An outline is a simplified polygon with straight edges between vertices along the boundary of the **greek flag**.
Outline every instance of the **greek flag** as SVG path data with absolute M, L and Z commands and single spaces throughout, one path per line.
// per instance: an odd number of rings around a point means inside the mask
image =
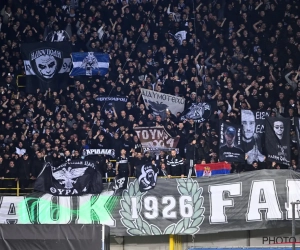
M 109 64 L 109 55 L 107 54 L 98 53 L 90 52 L 85 53 L 83 52 L 78 52 L 70 54 L 72 58 L 73 64 L 73 68 L 70 74 L 72 76 L 77 76 L 82 75 L 89 76 L 96 75 L 100 75 L 104 76 L 108 72 Z

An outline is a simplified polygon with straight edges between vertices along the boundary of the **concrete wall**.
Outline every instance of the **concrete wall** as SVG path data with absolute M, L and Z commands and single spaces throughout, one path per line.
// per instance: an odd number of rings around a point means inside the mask
M 222 232 L 214 234 L 198 235 L 194 236 L 194 242 L 192 236 L 182 236 L 182 250 L 194 247 L 225 248 L 223 247 L 283 247 L 287 246 L 291 248 L 291 244 L 282 244 L 282 243 L 292 241 L 291 234 L 291 228 L 279 229 L 274 228 L 270 230 L 241 231 L 235 232 Z M 111 237 L 111 250 L 169 250 L 169 236 L 153 236 L 151 237 Z M 296 241 L 300 242 L 300 229 L 298 229 L 299 233 L 296 237 Z M 296 246 L 300 247 L 300 243 Z M 280 243 L 276 245 L 275 243 Z

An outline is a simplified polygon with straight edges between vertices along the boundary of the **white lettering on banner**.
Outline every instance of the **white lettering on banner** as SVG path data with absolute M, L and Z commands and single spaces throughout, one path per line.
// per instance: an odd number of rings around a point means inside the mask
M 228 223 L 227 217 L 226 213 L 225 208 L 234 207 L 234 199 L 229 199 L 225 199 L 225 194 L 229 194 L 228 195 L 229 198 L 235 197 L 242 196 L 242 183 L 241 182 L 237 183 L 234 183 L 218 185 L 210 185 L 208 189 L 209 194 L 210 198 L 210 224 L 213 224 Z
M 142 130 L 142 136 L 144 140 L 148 140 L 149 138 L 149 132 L 145 130 Z M 152 135 L 152 139 L 155 139 L 155 135 L 154 137 L 155 131 L 149 130 Z
M 143 148 L 172 148 L 177 145 L 177 142 L 175 146 L 175 140 L 165 131 L 163 127 L 157 127 L 153 129 L 149 128 L 135 128 L 135 131 L 142 144 Z
M 177 215 L 175 211 L 173 211 L 176 207 L 176 199 L 172 196 L 164 196 L 162 199 L 162 203 L 163 205 L 167 205 L 164 209 L 163 207 L 162 214 L 163 218 L 168 219 L 177 219 Z
M 159 216 L 158 205 L 158 201 L 156 197 L 154 196 L 146 196 L 144 200 L 144 209 L 149 212 L 144 212 L 144 214 L 145 218 L 150 219 L 155 219 Z
M 191 218 L 193 214 L 194 210 L 193 209 L 192 202 L 192 198 L 193 197 L 184 195 L 179 198 L 180 209 L 180 213 L 181 217 L 186 218 Z
M 96 100 L 101 102 L 110 101 L 114 101 L 127 102 L 127 98 L 117 97 L 97 97 Z
M 255 130 L 256 133 L 259 134 L 264 133 L 265 130 L 264 125 L 258 124 L 257 123 Z
M 116 226 L 116 222 L 114 218 L 113 218 L 111 214 L 105 206 L 108 200 L 113 196 L 114 192 L 115 191 L 105 191 L 100 194 L 101 195 L 95 196 L 92 195 L 78 196 L 78 202 L 80 206 L 79 207 L 77 224 L 98 224 L 102 223 L 109 226 L 114 227 Z M 93 218 L 98 219 L 96 220 L 92 220 L 92 216 L 93 214 Z M 102 217 L 105 221 L 100 221 Z M 88 214 L 89 216 L 86 215 Z
M 145 89 L 142 89 L 142 95 L 145 95 L 143 96 L 148 97 L 159 100 L 164 101 L 175 103 L 178 103 L 184 105 L 185 103 L 185 99 L 181 97 L 178 97 L 166 94 L 159 92 L 157 92 Z
M 31 60 L 35 60 L 37 58 L 43 56 L 51 56 L 59 58 L 62 58 L 62 53 L 59 51 L 52 49 L 40 49 L 42 50 L 38 50 L 31 53 Z
M 24 197 L 23 197 L 2 196 L 1 198 L 0 196 L 0 224 L 19 224 L 20 222 L 20 215 L 22 215 L 22 224 L 31 224 L 31 223 L 27 209 L 28 208 L 24 206 L 20 206 L 20 204 L 24 204 L 25 197 Z
M 43 210 L 43 216 L 38 216 L 38 223 L 41 224 L 68 224 L 71 222 L 72 218 L 72 212 L 71 214 L 72 208 L 71 199 L 68 197 L 56 196 L 48 195 L 50 194 L 46 194 L 44 195 L 38 199 L 38 213 Z M 54 199 L 57 199 L 57 206 L 53 206 L 52 203 Z M 55 212 L 57 214 L 58 218 L 54 218 L 54 217 Z
M 292 209 L 291 202 L 296 202 L 300 200 L 300 196 L 298 190 L 300 190 L 300 180 L 296 180 L 290 179 L 292 180 L 286 180 L 287 199 L 287 202 L 285 203 L 286 213 L 286 218 L 287 220 L 291 220 L 292 218 Z M 300 205 L 296 205 L 295 208 L 295 219 L 299 219 L 300 218 L 299 213 L 300 215 Z
M 265 118 L 269 116 L 269 113 L 267 112 L 262 111 L 259 111 L 255 112 L 255 119 L 258 120 L 265 120 Z
M 256 221 L 262 221 L 263 219 L 262 211 L 265 211 L 265 220 L 283 220 L 283 213 L 281 210 L 277 194 L 276 186 L 274 180 L 264 180 L 262 181 L 253 181 L 251 186 L 247 212 L 246 217 L 247 222 Z
M 83 150 L 83 154 L 84 156 L 93 155 L 109 155 L 114 157 L 115 155 L 115 150 L 113 149 L 85 149 Z
M 159 208 L 158 199 L 154 196 L 148 196 L 144 198 L 143 202 L 144 208 L 146 211 L 144 213 L 145 218 L 149 219 L 150 220 L 157 219 L 159 215 Z M 176 207 L 176 199 L 172 196 L 163 196 L 161 204 L 164 205 L 168 205 L 163 208 L 162 209 L 162 214 L 164 219 L 176 219 L 177 217 L 177 212 L 173 211 Z M 179 201 L 179 212 L 182 218 L 191 218 L 194 212 L 193 206 L 190 203 L 192 202 L 192 198 L 191 196 L 187 196 L 183 195 L 185 196 L 180 196 Z M 137 219 L 139 216 L 137 209 L 137 201 L 136 197 L 131 197 L 131 215 L 132 219 Z

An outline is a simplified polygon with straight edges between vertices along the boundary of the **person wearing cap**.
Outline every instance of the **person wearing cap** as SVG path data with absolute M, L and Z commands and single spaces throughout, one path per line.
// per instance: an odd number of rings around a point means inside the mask
M 226 160 L 229 162 L 235 162 L 237 158 L 239 156 L 244 154 L 243 150 L 239 148 L 235 145 L 236 131 L 236 130 L 234 127 L 230 126 L 226 129 L 225 134 L 225 143 L 224 145 L 220 147 L 219 153 L 219 157 L 222 155 L 226 154 Z

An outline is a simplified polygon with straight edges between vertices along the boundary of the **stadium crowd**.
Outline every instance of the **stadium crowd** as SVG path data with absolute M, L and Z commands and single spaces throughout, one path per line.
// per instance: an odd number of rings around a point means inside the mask
M 22 187 L 26 187 L 38 176 L 46 159 L 58 164 L 68 159 L 80 159 L 81 150 L 91 148 L 114 148 L 119 158 L 122 148 L 127 157 L 145 158 L 152 161 L 148 152 L 142 152 L 140 143 L 133 130 L 133 126 L 165 126 L 172 136 L 179 136 L 179 158 L 190 159 L 195 157 L 197 162 L 218 162 L 218 124 L 221 119 L 240 124 L 240 109 L 269 110 L 273 115 L 291 118 L 291 138 L 295 138 L 294 117 L 300 116 L 300 1 L 296 0 L 105 0 L 5 0 L 0 3 L 1 14 L 0 24 L 0 178 L 20 179 Z M 49 32 L 64 29 L 69 36 L 74 52 L 87 51 L 108 53 L 111 59 L 109 73 L 104 76 L 69 78 L 69 87 L 56 91 L 49 89 L 43 93 L 38 88 L 35 94 L 29 94 L 17 85 L 17 76 L 24 75 L 24 67 L 20 51 L 20 43 L 42 42 Z M 192 120 L 183 122 L 174 114 L 169 114 L 165 121 L 153 116 L 146 108 L 140 95 L 141 87 L 186 98 L 185 108 L 190 107 L 193 103 L 217 99 L 218 111 L 207 121 L 195 125 Z M 107 95 L 112 96 L 128 96 L 125 110 L 117 114 L 105 113 L 94 98 Z M 283 166 L 270 162 L 249 164 L 232 163 L 232 173 L 265 168 L 279 168 Z M 101 171 L 112 176 L 117 173 L 104 155 L 97 160 L 103 163 Z M 297 170 L 298 154 L 296 140 L 292 140 L 291 169 Z M 165 155 L 162 151 L 156 159 L 158 164 L 166 169 Z M 183 30 L 187 32 L 182 42 L 176 39 L 175 34 Z M 3 185 L 10 187 L 14 185 L 14 181 L 3 181 Z

